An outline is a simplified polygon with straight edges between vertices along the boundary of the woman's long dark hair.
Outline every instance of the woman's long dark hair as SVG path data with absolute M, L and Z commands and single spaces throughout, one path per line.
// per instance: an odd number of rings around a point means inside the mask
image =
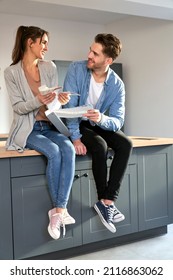
M 38 27 L 32 26 L 19 26 L 17 31 L 16 36 L 14 47 L 12 53 L 12 61 L 13 61 L 11 65 L 15 65 L 16 64 L 21 60 L 22 60 L 24 53 L 26 49 L 26 44 L 28 39 L 30 38 L 35 42 L 37 38 L 40 38 L 40 43 L 44 34 L 47 34 L 45 35 L 49 36 L 49 33 L 46 31 Z

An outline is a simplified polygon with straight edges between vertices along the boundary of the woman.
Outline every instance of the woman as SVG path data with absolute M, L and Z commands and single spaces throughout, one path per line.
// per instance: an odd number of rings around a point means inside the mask
M 70 140 L 64 135 L 59 133 L 54 126 L 50 123 L 45 114 L 46 106 L 52 102 L 59 102 L 59 106 L 68 102 L 70 98 L 68 93 L 60 93 L 57 98 L 56 92 L 50 92 L 43 96 L 38 89 L 42 84 L 48 87 L 54 87 L 58 85 L 57 70 L 55 64 L 51 61 L 45 61 L 44 56 L 48 49 L 48 45 L 49 33 L 41 28 L 33 26 L 20 26 L 17 31 L 16 36 L 15 43 L 12 54 L 12 63 L 9 67 L 5 69 L 4 75 L 6 84 L 13 110 L 14 118 L 6 145 L 7 150 L 17 150 L 21 153 L 25 148 L 34 149 L 43 154 L 47 159 L 47 164 L 46 173 L 49 190 L 52 201 L 53 207 L 48 213 L 50 221 L 48 227 L 48 232 L 53 239 L 58 239 L 60 236 L 60 229 L 62 225 L 65 231 L 65 225 L 75 223 L 75 221 L 69 214 L 66 208 L 68 201 L 74 177 L 75 161 L 75 150 Z

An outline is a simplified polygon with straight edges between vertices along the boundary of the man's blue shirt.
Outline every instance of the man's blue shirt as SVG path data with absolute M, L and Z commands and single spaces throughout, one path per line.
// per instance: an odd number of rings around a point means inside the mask
M 106 79 L 104 83 L 103 90 L 97 103 L 94 109 L 98 109 L 102 113 L 101 121 L 97 124 L 92 122 L 93 125 L 97 125 L 105 130 L 114 131 L 120 130 L 124 123 L 125 111 L 125 89 L 123 81 L 120 78 L 111 68 L 109 68 Z M 79 106 L 86 105 L 87 99 L 89 92 L 90 81 L 92 72 L 91 70 L 87 68 L 87 61 L 77 61 L 71 63 L 69 67 L 65 78 L 63 90 L 78 93 L 81 95 L 71 97 L 70 101 L 63 107 L 69 108 Z M 81 123 L 81 118 L 71 118 L 66 120 L 69 129 L 71 134 L 71 139 L 74 140 L 81 138 L 79 127 L 80 121 Z

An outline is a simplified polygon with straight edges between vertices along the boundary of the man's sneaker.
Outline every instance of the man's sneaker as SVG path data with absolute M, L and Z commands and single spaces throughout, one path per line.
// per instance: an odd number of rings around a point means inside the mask
M 59 213 L 56 213 L 52 215 L 49 215 L 49 212 L 48 214 L 50 219 L 50 221 L 48 227 L 48 231 L 50 235 L 53 239 L 57 239 L 56 240 L 60 238 L 60 229 L 62 225 L 63 227 L 63 236 L 65 236 L 65 227 L 63 219 L 63 214 Z
M 105 226 L 105 227 L 113 233 L 117 232 L 116 231 L 116 229 L 112 222 L 113 214 L 114 213 L 113 209 L 113 205 L 108 206 L 104 204 L 100 201 L 98 201 L 94 206 L 94 208 L 98 214 L 101 220 L 101 221 Z
M 68 209 L 66 209 L 63 215 L 63 220 L 65 225 L 74 224 L 75 223 L 75 219 L 71 216 L 70 215 L 67 210 Z M 56 208 L 52 208 L 54 209 L 49 210 L 48 215 L 50 220 L 51 215 L 55 214 L 56 212 Z
M 117 209 L 115 205 L 113 205 L 113 216 L 112 221 L 113 223 L 117 223 L 124 220 L 125 218 L 125 216 Z

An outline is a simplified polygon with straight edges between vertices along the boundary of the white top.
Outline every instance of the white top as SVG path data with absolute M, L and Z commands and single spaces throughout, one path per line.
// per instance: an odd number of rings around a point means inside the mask
M 103 84 L 105 83 L 97 83 L 94 78 L 93 75 L 91 77 L 89 90 L 89 94 L 87 100 L 87 104 L 89 104 L 93 106 L 94 109 L 95 107 L 95 106 L 100 96 L 103 89 Z

